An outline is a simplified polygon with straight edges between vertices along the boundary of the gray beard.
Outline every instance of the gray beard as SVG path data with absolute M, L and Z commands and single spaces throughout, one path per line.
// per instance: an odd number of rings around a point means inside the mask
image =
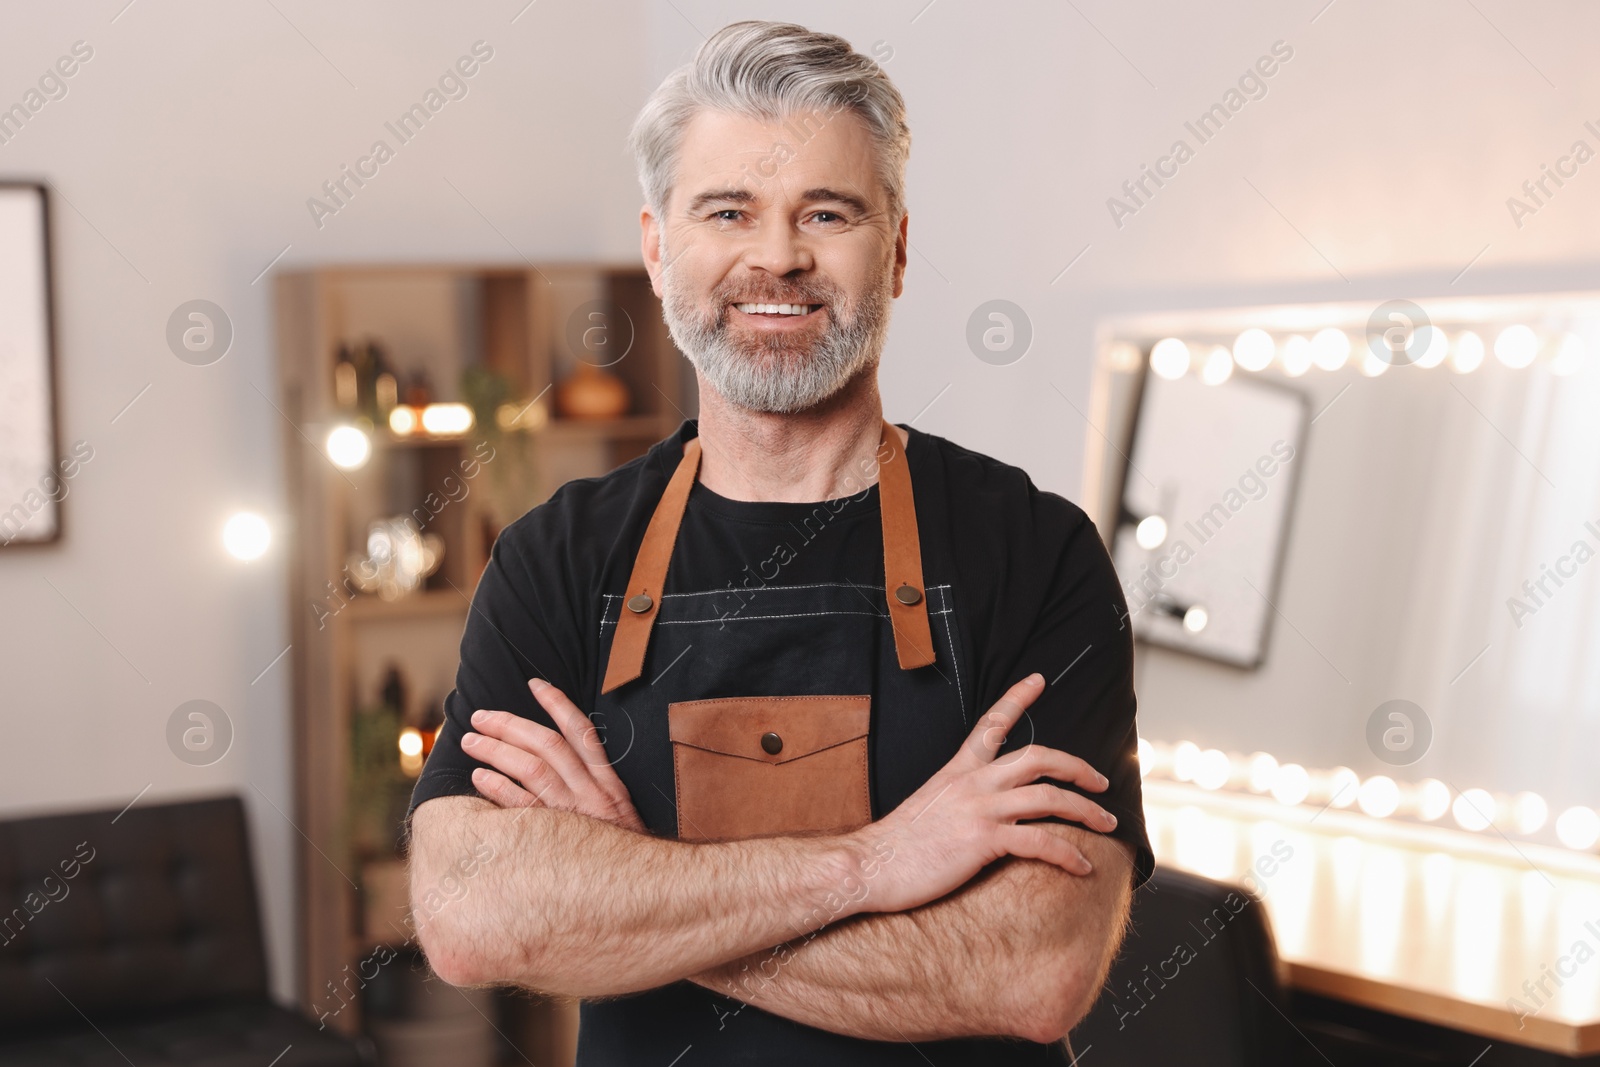
M 720 285 L 712 294 L 709 311 L 700 309 L 677 282 L 670 267 L 663 274 L 663 314 L 673 341 L 712 388 L 733 405 L 755 412 L 787 414 L 807 410 L 826 400 L 865 369 L 876 367 L 881 356 L 891 311 L 892 279 L 886 274 L 882 285 L 869 290 L 849 313 L 840 315 L 841 302 L 835 289 L 802 282 L 789 287 L 786 295 L 770 297 Z M 744 302 L 825 304 L 829 321 L 824 334 L 817 342 L 775 334 L 745 342 L 731 337 L 727 324 L 729 301 L 737 296 Z

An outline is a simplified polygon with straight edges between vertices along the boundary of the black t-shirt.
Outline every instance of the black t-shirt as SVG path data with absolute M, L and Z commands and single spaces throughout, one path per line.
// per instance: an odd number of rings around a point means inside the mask
M 981 714 L 1012 684 L 1036 670 L 1048 684 L 1009 736 L 1001 753 L 1035 742 L 1079 756 L 1111 779 L 1109 789 L 1093 798 L 1118 817 L 1113 836 L 1132 846 L 1134 885 L 1148 880 L 1154 863 L 1143 819 L 1132 673 L 1133 643 L 1122 592 L 1097 531 L 1084 512 L 1061 496 L 1038 490 L 1024 471 L 909 426 L 906 447 L 931 608 L 949 611 L 933 621 L 954 655 L 961 716 L 938 768 Z M 501 532 L 479 583 L 462 640 L 456 688 L 447 698 L 444 723 L 412 796 L 412 808 L 436 796 L 477 795 L 469 776 L 479 764 L 459 749 L 474 709 L 513 711 L 555 729 L 526 686 L 535 675 L 557 686 L 588 714 L 593 711 L 606 664 L 600 659 L 605 620 L 612 623 L 653 510 L 697 425 L 687 420 L 675 434 L 606 476 L 574 480 Z M 849 582 L 883 589 L 883 553 L 877 484 L 852 497 L 820 504 L 730 500 L 694 483 L 673 553 L 665 591 L 725 589 L 730 614 L 757 596 L 776 552 L 782 554 L 784 585 Z M 1050 1062 L 1033 1043 L 1007 1042 L 1014 1057 L 995 1056 L 997 1042 L 937 1042 L 953 1054 L 935 1062 Z M 663 1024 L 645 1011 L 663 1012 L 675 1001 L 649 995 L 585 1006 L 584 1025 L 602 1008 L 611 1022 L 637 1005 L 629 1027 Z M 839 1039 L 875 1053 L 861 1062 L 883 1062 L 893 1044 Z M 716 995 L 683 981 L 665 988 L 690 998 Z M 753 1007 L 724 1000 L 724 1010 L 776 1019 Z M 932 599 L 934 575 L 953 576 L 937 603 Z M 891 809 L 916 783 L 907 782 L 883 806 Z M 670 754 L 664 761 L 665 797 L 672 794 Z M 739 1027 L 729 1022 L 721 1040 L 735 1042 Z M 884 762 L 874 762 L 874 778 L 888 778 Z M 821 529 L 812 520 L 825 509 L 830 518 Z

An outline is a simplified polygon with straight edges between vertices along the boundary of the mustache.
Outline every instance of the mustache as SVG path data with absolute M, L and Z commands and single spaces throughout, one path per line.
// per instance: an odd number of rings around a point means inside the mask
M 831 305 L 837 302 L 837 294 L 831 286 L 806 285 L 782 291 L 767 290 L 759 287 L 741 285 L 720 287 L 715 294 L 717 303 L 723 306 L 738 303 L 792 304 L 810 304 Z

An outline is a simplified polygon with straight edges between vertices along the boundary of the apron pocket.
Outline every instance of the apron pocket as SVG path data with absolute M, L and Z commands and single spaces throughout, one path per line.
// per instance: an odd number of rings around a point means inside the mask
M 678 838 L 687 841 L 713 841 L 772 835 L 849 832 L 871 822 L 868 759 L 870 695 L 721 698 L 668 704 L 669 733 L 673 749 Z

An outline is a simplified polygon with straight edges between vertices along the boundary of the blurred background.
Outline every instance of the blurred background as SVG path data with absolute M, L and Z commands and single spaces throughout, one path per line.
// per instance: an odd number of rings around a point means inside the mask
M 337 1031 L 408 1049 L 404 1020 L 428 1016 L 416 987 L 349 975 L 408 944 L 393 827 L 451 684 L 465 604 L 495 530 L 562 483 L 636 456 L 695 412 L 692 373 L 673 350 L 639 265 L 639 191 L 623 138 L 645 97 L 716 28 L 741 18 L 785 19 L 842 35 L 889 72 L 910 106 L 910 263 L 881 370 L 886 415 L 1012 463 L 1091 513 L 1116 561 L 1139 645 L 1137 680 L 1150 832 L 1163 865 L 1250 890 L 1267 906 L 1273 1004 L 1294 1002 L 1300 1055 L 1342 1039 L 1375 1062 L 1551 1061 L 1600 1050 L 1600 907 L 1594 755 L 1600 738 L 1600 587 L 1586 561 L 1600 551 L 1600 254 L 1600 81 L 1590 57 L 1600 10 L 1573 2 L 1035 3 L 716 3 L 682 0 L 307 4 L 304 0 L 109 0 L 12 10 L 0 43 L 0 308 L 0 605 L 0 675 L 6 722 L 0 817 L 15 820 L 234 795 L 257 900 L 239 922 L 258 925 L 265 952 L 239 983 Z M 509 1063 L 563 1054 L 565 1008 L 535 1003 L 496 1037 L 474 1021 L 501 1009 L 484 998 L 432 1033 L 475 1031 Z M 0 950 L 0 975 L 53 915 L 31 908 Z M 6 881 L 20 901 L 38 879 L 22 845 Z M 1132 1017 L 1115 979 L 1101 1010 Z

